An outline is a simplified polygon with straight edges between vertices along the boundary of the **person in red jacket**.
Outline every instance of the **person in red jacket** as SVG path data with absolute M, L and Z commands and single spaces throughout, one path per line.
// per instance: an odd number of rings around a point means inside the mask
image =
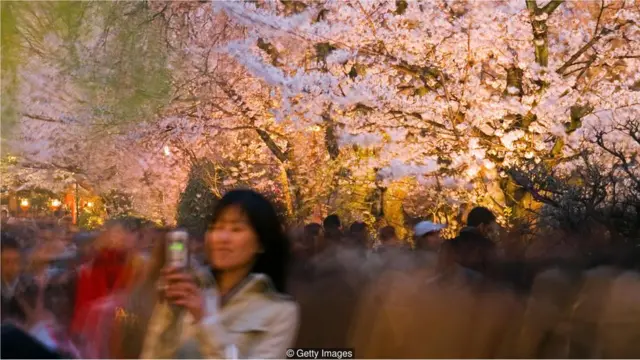
M 132 251 L 135 233 L 127 228 L 125 223 L 121 221 L 116 221 L 107 225 L 106 229 L 97 240 L 96 253 L 94 259 L 81 267 L 78 272 L 74 308 L 74 313 L 71 326 L 71 332 L 74 337 L 86 337 L 86 331 L 87 319 L 94 304 L 98 301 L 117 292 L 128 290 L 137 278 L 140 268 L 136 254 Z

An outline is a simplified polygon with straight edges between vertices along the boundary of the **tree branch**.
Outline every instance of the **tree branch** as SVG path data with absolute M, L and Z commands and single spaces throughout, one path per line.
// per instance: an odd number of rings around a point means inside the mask
M 330 105 L 326 112 L 322 114 L 322 118 L 325 124 L 325 145 L 329 154 L 331 159 L 333 160 L 337 159 L 340 154 L 340 150 L 338 144 L 336 136 L 335 122 L 333 120 L 330 115 L 331 107 Z
M 53 123 L 68 124 L 68 123 L 60 119 L 57 119 L 41 115 L 26 113 L 20 113 L 20 115 L 31 119 L 36 120 Z
M 535 53 L 536 62 L 540 65 L 546 67 L 548 64 L 548 34 L 547 19 L 558 6 L 562 4 L 563 0 L 553 0 L 546 4 L 543 8 L 538 8 L 536 0 L 527 0 L 526 2 L 532 27 L 534 37 L 533 42 Z
M 548 3 L 541 9 L 542 11 L 543 12 L 549 15 L 558 7 L 565 1 L 562 0 L 553 0 Z
M 257 120 L 250 110 L 244 102 L 241 96 L 225 83 L 219 80 L 215 80 L 216 83 L 236 106 L 240 111 L 243 116 L 249 120 L 251 124 L 255 124 Z M 254 129 L 258 135 L 276 158 L 280 161 L 284 163 L 289 160 L 290 152 L 291 148 L 281 149 L 267 132 L 254 126 Z
M 623 27 L 634 22 L 630 20 L 623 23 L 617 24 L 613 29 L 604 28 L 595 36 L 588 42 L 584 45 L 573 55 L 569 58 L 570 59 L 555 71 L 559 74 L 564 75 L 564 72 L 571 66 L 588 50 L 597 42 L 603 37 L 622 28 Z
M 554 200 L 547 197 L 541 194 L 535 188 L 531 180 L 527 178 L 523 175 L 517 171 L 513 169 L 509 169 L 507 172 L 515 183 L 531 194 L 534 199 L 540 202 L 559 208 L 560 204 Z

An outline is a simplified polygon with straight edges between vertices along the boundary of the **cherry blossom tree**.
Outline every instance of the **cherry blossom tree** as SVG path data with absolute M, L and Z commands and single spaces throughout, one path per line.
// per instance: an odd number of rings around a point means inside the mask
M 140 207 L 167 214 L 173 211 L 191 166 L 206 158 L 223 169 L 224 179 L 213 190 L 221 192 L 237 185 L 279 194 L 291 217 L 300 220 L 337 211 L 347 220 L 386 221 L 402 228 L 406 215 L 420 215 L 455 224 L 469 204 L 484 204 L 496 210 L 505 224 L 529 217 L 549 207 L 556 209 L 576 187 L 550 186 L 597 172 L 611 174 L 617 185 L 604 185 L 605 203 L 637 201 L 640 170 L 637 160 L 640 93 L 640 8 L 631 1 L 576 2 L 521 0 L 484 2 L 442 1 L 291 1 L 157 2 L 86 5 L 66 22 L 76 24 L 71 32 L 32 31 L 33 21 L 9 41 L 17 42 L 33 56 L 25 58 L 14 50 L 14 91 L 2 91 L 20 100 L 12 110 L 18 115 L 16 148 L 27 164 L 83 175 L 105 188 L 134 187 Z M 53 14 L 33 4 L 36 13 Z M 88 23 L 85 14 L 100 15 Z M 32 20 L 32 10 L 23 17 Z
M 5 32 L 3 27 L 3 46 L 11 50 L 13 63 L 3 64 L 3 75 L 13 79 L 7 92 L 3 91 L 3 121 L 13 125 L 3 128 L 3 137 L 13 160 L 6 174 L 17 176 L 15 181 L 25 186 L 35 185 L 62 186 L 80 179 L 93 185 L 99 191 L 140 184 L 132 189 L 139 203 L 136 207 L 143 209 L 151 216 L 173 212 L 172 201 L 156 201 L 157 206 L 151 206 L 150 199 L 164 198 L 163 189 L 177 187 L 172 181 L 183 182 L 179 159 L 164 154 L 162 145 L 145 136 L 149 126 L 145 121 L 167 102 L 166 52 L 152 36 L 159 34 L 151 10 L 134 3 L 100 3 L 71 6 L 65 3 L 45 3 L 3 3 L 3 17 L 7 8 L 15 20 L 7 28 L 13 42 L 5 43 Z M 135 37 L 136 31 L 140 31 L 141 36 Z
M 247 35 L 228 44 L 226 49 L 255 76 L 264 80 L 281 99 L 272 112 L 279 122 L 294 121 L 298 127 L 319 126 L 326 134 L 326 148 L 333 159 L 343 156 L 345 165 L 356 156 L 347 145 L 374 147 L 375 155 L 358 170 L 379 168 L 378 174 L 388 181 L 410 176 L 426 187 L 452 189 L 438 194 L 460 202 L 486 203 L 504 214 L 525 215 L 524 205 L 530 200 L 543 201 L 546 190 L 538 184 L 522 180 L 529 163 L 544 165 L 548 169 L 575 169 L 577 156 L 587 151 L 618 162 L 632 180 L 640 170 L 633 159 L 637 158 L 638 145 L 628 131 L 619 131 L 639 117 L 639 6 L 631 1 L 573 2 L 499 1 L 489 2 L 439 1 L 400 1 L 260 2 L 213 2 L 213 6 L 248 28 Z

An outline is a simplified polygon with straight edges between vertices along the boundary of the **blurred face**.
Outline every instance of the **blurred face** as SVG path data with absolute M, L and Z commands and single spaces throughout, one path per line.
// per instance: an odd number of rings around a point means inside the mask
M 488 229 L 488 232 L 487 237 L 494 242 L 499 242 L 500 238 L 500 231 L 501 229 L 498 223 L 494 221 L 490 225 Z
M 129 249 L 133 247 L 135 243 L 135 233 L 130 232 L 120 225 L 117 225 L 112 227 L 104 234 L 107 248 L 120 249 Z
M 20 254 L 17 250 L 13 249 L 6 249 L 1 252 L 1 268 L 2 278 L 6 281 L 11 281 L 16 278 L 19 274 L 21 270 L 21 261 Z
M 81 244 L 78 248 L 77 250 L 79 255 L 81 259 L 85 259 L 91 257 L 93 253 L 93 248 L 91 244 Z
M 443 241 L 443 240 L 439 231 L 436 231 L 425 235 L 425 239 L 426 243 L 429 248 L 435 249 L 439 248 Z
M 494 236 L 499 233 L 500 228 L 496 221 L 494 221 L 489 224 L 481 224 L 481 225 L 477 227 L 484 236 L 492 240 L 494 240 Z
M 250 270 L 260 249 L 258 238 L 247 217 L 238 207 L 232 206 L 224 210 L 215 223 L 211 225 L 209 230 L 206 235 L 206 240 L 209 252 L 208 256 L 215 269 L 225 271 L 243 269 Z
M 31 271 L 35 274 L 39 274 L 47 269 L 50 264 L 50 260 L 54 252 L 54 250 L 50 247 L 39 247 L 31 256 Z

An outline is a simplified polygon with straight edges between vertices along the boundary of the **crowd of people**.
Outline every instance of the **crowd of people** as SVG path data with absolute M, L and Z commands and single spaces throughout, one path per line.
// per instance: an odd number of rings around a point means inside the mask
M 205 236 L 189 239 L 190 269 L 168 268 L 166 236 L 173 230 L 135 219 L 110 220 L 99 233 L 77 233 L 66 224 L 42 224 L 32 231 L 24 231 L 24 225 L 2 223 L 2 357 L 119 358 L 283 358 L 290 347 L 329 348 L 353 348 L 358 358 L 446 358 L 539 357 L 572 358 L 604 357 L 627 358 L 640 357 L 640 276 L 637 250 L 613 261 L 584 259 L 531 261 L 506 255 L 496 239 L 500 229 L 491 211 L 480 206 L 469 212 L 465 226 L 454 239 L 446 240 L 440 235 L 445 225 L 422 220 L 414 226 L 412 242 L 399 239 L 393 226 L 384 226 L 374 231 L 361 221 L 345 227 L 337 215 L 327 216 L 322 224 L 312 222 L 301 229 L 286 229 L 268 200 L 251 190 L 237 190 L 227 193 L 212 210 L 212 220 Z

